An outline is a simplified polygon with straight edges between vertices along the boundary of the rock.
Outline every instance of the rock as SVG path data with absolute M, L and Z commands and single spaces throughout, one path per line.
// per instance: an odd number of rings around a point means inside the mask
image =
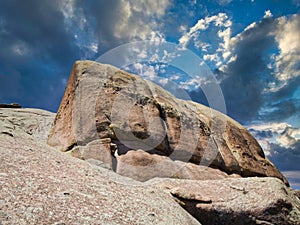
M 11 131 L 12 135 L 0 134 L 0 224 L 18 225 L 23 224 L 105 224 L 109 225 L 148 224 L 170 224 L 181 225 L 183 221 L 187 224 L 197 225 L 201 224 L 190 215 L 174 201 L 172 196 L 167 192 L 148 186 L 142 186 L 140 182 L 127 179 L 109 170 L 88 163 L 58 151 L 47 145 L 44 140 L 36 138 L 26 132 L 22 125 L 31 123 L 32 117 L 37 111 L 47 119 L 51 113 L 45 113 L 39 110 L 27 109 L 11 112 L 5 111 L 5 115 L 9 114 L 17 117 L 9 117 L 14 121 L 20 119 L 18 115 L 27 116 L 28 122 L 14 124 Z M 0 122 L 0 130 L 6 129 L 7 120 L 1 113 Z
M 300 224 L 300 201 L 290 188 L 286 187 L 279 179 L 273 178 L 235 178 L 219 180 L 208 180 L 204 181 L 165 179 L 156 178 L 147 184 L 154 183 L 161 188 L 162 186 L 171 192 L 174 197 L 179 203 L 185 209 L 201 223 L 207 225 L 217 225 L 221 224 L 240 225 L 265 224 L 296 225 Z
M 99 160 L 98 160 L 92 158 L 84 160 L 89 163 L 98 167 L 100 167 L 111 170 L 111 168 L 112 170 L 111 165 L 109 165 Z
M 175 169 L 182 168 L 177 173 L 191 176 L 192 179 L 202 178 L 206 180 L 198 180 L 159 178 L 153 178 L 143 183 L 120 175 L 108 169 L 106 164 L 100 160 L 96 160 L 97 154 L 90 158 L 88 152 L 79 152 L 86 157 L 86 161 L 71 157 L 46 144 L 46 140 L 41 137 L 48 133 L 49 125 L 45 125 L 43 129 L 37 129 L 32 134 L 28 134 L 28 127 L 37 126 L 37 121 L 32 119 L 35 115 L 41 122 L 43 117 L 49 122 L 54 118 L 54 114 L 39 110 L 31 109 L 0 109 L 0 118 L 0 224 L 119 224 L 192 224 L 217 224 L 244 225 L 252 224 L 298 225 L 300 220 L 300 205 L 299 192 L 286 187 L 283 182 L 275 178 L 232 178 L 219 170 L 194 164 L 175 160 L 168 157 L 139 150 L 131 150 L 119 155 L 117 150 L 114 155 L 125 165 L 119 164 L 119 170 L 124 166 L 134 165 L 134 170 L 140 166 L 145 167 L 163 165 L 160 171 L 169 175 L 164 166 L 166 163 L 168 169 Z M 86 149 L 90 147 L 93 152 L 99 143 L 109 143 L 109 139 L 97 139 L 82 147 Z M 143 173 L 152 174 L 147 170 L 142 170 Z M 78 147 L 74 145 L 70 153 Z M 125 173 L 132 170 L 124 168 Z M 214 176 L 217 180 L 208 180 Z M 116 147 L 111 143 L 110 148 Z M 156 171 L 151 168 L 151 173 Z
M 103 147 L 109 151 L 113 145 L 115 151 L 121 156 L 130 150 L 138 150 L 151 151 L 174 160 L 193 163 L 199 165 L 213 167 L 229 174 L 235 174 L 245 177 L 259 176 L 264 177 L 276 177 L 282 180 L 288 185 L 287 180 L 265 156 L 262 149 L 250 133 L 242 126 L 227 116 L 205 106 L 194 102 L 181 100 L 176 98 L 168 92 L 153 83 L 109 65 L 104 65 L 90 61 L 77 61 L 72 70 L 63 99 L 60 106 L 47 143 L 64 151 L 69 151 L 74 145 L 85 146 L 93 140 L 110 138 L 112 142 L 110 146 Z M 111 160 L 104 162 L 110 164 Z
M 294 190 L 294 194 L 300 199 L 300 190 Z
M 22 106 L 20 104 L 16 103 L 8 104 L 0 103 L 0 108 L 22 108 Z
M 111 170 L 112 168 L 112 164 L 110 146 L 111 141 L 108 137 L 108 139 L 95 140 L 89 143 L 85 146 L 77 146 L 73 148 L 70 152 L 72 156 L 85 160 L 92 159 L 101 161 L 107 165 Z
M 203 166 L 199 166 L 191 163 L 186 163 L 179 161 L 172 161 L 169 157 L 156 155 L 157 154 L 150 154 L 142 150 L 135 151 L 129 151 L 125 154 L 117 157 L 118 163 L 116 172 L 121 175 L 132 178 L 136 180 L 144 182 L 153 178 L 158 177 L 168 177 L 180 179 L 205 180 L 217 179 L 221 179 L 229 177 L 226 173 L 222 172 L 219 170 Z
M 52 127 L 55 116 L 55 114 L 44 110 L 36 109 L 30 109 L 24 108 L 20 109 L 16 108 L 0 108 L 0 133 L 9 135 L 13 136 L 13 133 L 17 130 L 22 130 L 33 138 L 41 140 L 46 141 L 48 137 L 50 128 Z

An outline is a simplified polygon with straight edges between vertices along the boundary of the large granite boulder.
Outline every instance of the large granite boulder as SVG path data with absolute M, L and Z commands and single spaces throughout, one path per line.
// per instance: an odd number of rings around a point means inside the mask
M 60 106 L 47 143 L 64 151 L 69 151 L 74 155 L 83 159 L 99 153 L 104 155 L 95 157 L 115 170 L 118 168 L 118 158 L 114 155 L 123 155 L 132 150 L 142 150 L 150 153 L 167 157 L 171 160 L 176 160 L 214 168 L 229 174 L 235 174 L 245 177 L 257 176 L 262 177 L 276 177 L 288 184 L 287 180 L 265 156 L 262 149 L 252 135 L 240 124 L 223 114 L 200 104 L 175 98 L 173 95 L 149 81 L 144 80 L 140 77 L 123 71 L 110 65 L 104 65 L 90 61 L 77 61 L 73 68 Z M 106 143 L 100 148 L 88 143 L 100 140 L 96 143 Z M 122 170 L 123 174 L 131 175 Z M 144 177 L 138 180 L 148 179 Z M 152 178 L 153 174 L 147 178 Z

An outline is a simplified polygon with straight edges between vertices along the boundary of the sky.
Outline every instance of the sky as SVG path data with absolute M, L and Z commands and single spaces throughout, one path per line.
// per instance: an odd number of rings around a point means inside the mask
M 56 112 L 59 106 L 73 63 L 81 59 L 97 60 L 101 55 L 124 44 L 139 41 L 159 41 L 173 44 L 182 49 L 187 49 L 195 54 L 209 68 L 222 92 L 225 102 L 227 114 L 248 128 L 257 139 L 270 159 L 287 177 L 294 188 L 300 189 L 300 37 L 300 0 L 210 0 L 204 1 L 192 0 L 44 0 L 0 0 L 0 103 L 19 103 L 24 107 L 40 108 Z M 159 81 L 162 85 L 175 80 L 185 89 L 194 101 L 209 105 L 201 87 L 203 80 L 200 75 L 188 80 L 182 71 L 145 63 L 139 63 L 126 68 L 148 79 Z

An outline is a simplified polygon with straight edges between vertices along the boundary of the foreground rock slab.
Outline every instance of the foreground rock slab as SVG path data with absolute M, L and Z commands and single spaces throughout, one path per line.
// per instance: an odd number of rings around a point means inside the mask
M 141 187 L 139 182 L 122 177 L 109 170 L 94 166 L 82 160 L 67 155 L 45 144 L 43 140 L 36 136 L 29 134 L 23 126 L 36 125 L 34 120 L 23 121 L 24 123 L 13 124 L 5 118 L 9 115 L 15 114 L 15 120 L 19 119 L 26 114 L 28 118 L 34 118 L 37 111 L 47 118 L 50 113 L 39 110 L 28 110 L 21 111 L 1 111 L 0 126 L 0 225 L 50 224 L 69 224 L 73 225 L 92 224 L 118 225 L 150 224 L 189 224 L 196 225 L 200 224 L 173 200 L 172 196 L 167 192 L 159 190 L 153 187 Z M 124 185 L 126 183 L 132 185 Z
M 300 225 L 300 199 L 296 195 L 294 191 L 284 185 L 279 179 L 271 178 L 251 178 L 215 180 L 208 180 L 204 181 L 167 179 L 156 178 L 148 182 L 148 184 L 157 182 L 157 186 L 168 189 L 182 206 L 201 223 L 207 225 L 249 225 L 260 224 L 269 225 L 273 224 L 288 225 Z

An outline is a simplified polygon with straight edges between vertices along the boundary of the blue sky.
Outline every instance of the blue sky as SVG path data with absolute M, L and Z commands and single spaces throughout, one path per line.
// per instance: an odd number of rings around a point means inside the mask
M 84 59 L 95 60 L 104 53 L 123 44 L 144 40 L 159 40 L 172 43 L 192 51 L 208 66 L 217 80 L 225 100 L 227 114 L 246 126 L 260 142 L 269 158 L 284 172 L 291 182 L 292 186 L 300 189 L 300 27 L 300 0 L 250 0 L 246 1 L 232 0 L 210 0 L 206 1 L 190 0 L 146 0 L 142 1 L 126 0 L 29 0 L 25 1 L 15 0 L 0 0 L 0 102 L 17 102 L 26 107 L 37 107 L 55 112 L 59 106 L 70 71 L 75 60 Z M 175 70 L 166 70 L 149 64 L 143 65 L 143 76 L 150 79 L 161 77 L 163 83 L 184 75 Z M 205 96 L 198 84 L 203 81 L 197 77 L 186 88 L 192 100 L 207 104 Z M 179 81 L 184 82 L 184 78 L 180 78 Z M 175 76 L 166 76 L 171 73 Z

